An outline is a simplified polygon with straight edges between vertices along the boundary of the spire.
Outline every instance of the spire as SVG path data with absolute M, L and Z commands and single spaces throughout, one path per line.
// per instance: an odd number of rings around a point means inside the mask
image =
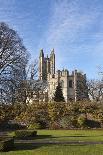
M 53 47 L 52 53 L 54 54 L 55 52 Z
M 44 57 L 44 53 L 42 48 L 40 51 L 40 57 Z
M 51 55 L 54 55 L 55 54 L 54 47 L 51 52 Z
M 50 71 L 53 76 L 55 73 L 55 56 L 54 49 L 52 49 L 50 56 L 50 69 L 51 67 Z

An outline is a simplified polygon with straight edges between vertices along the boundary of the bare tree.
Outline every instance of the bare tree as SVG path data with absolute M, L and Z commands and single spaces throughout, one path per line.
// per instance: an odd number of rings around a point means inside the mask
M 88 87 L 88 91 L 89 95 L 92 100 L 101 101 L 99 100 L 103 99 L 103 80 L 91 80 L 87 82 Z
M 5 103 L 11 102 L 12 104 L 15 100 L 18 88 L 21 82 L 21 81 L 25 79 L 25 70 L 28 60 L 28 56 L 29 56 L 28 52 L 24 46 L 21 39 L 20 38 L 17 33 L 17 32 L 10 28 L 9 27 L 9 26 L 4 23 L 0 23 L 0 102 L 2 103 L 6 102 Z
M 27 79 L 31 80 L 35 80 L 36 79 L 38 75 L 37 76 L 38 72 L 38 62 L 36 58 L 32 63 L 28 65 L 26 73 Z
M 37 76 L 38 78 L 38 62 L 36 59 L 30 64 L 29 64 L 26 70 L 26 79 L 21 81 L 21 84 L 18 90 L 20 92 L 21 96 L 19 96 L 18 101 L 22 98 L 22 101 L 25 103 L 29 103 L 30 100 L 34 100 L 35 97 L 34 96 L 37 95 L 36 97 L 39 96 L 39 92 L 43 91 L 47 89 L 47 82 L 46 82 L 39 80 L 38 80 Z

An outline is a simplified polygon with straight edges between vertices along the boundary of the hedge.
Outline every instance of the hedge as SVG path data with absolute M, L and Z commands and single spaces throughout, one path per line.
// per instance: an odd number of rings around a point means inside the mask
M 15 134 L 15 138 L 21 138 L 34 137 L 37 135 L 37 131 L 33 130 L 16 130 L 14 136 Z
M 14 147 L 14 138 L 4 137 L 0 137 L 0 151 L 8 151 L 13 149 Z

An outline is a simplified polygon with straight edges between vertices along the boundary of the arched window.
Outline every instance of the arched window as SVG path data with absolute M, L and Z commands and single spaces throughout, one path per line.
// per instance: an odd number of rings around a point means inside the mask
M 72 88 L 73 87 L 72 84 L 72 80 L 70 80 L 69 83 L 69 87 Z

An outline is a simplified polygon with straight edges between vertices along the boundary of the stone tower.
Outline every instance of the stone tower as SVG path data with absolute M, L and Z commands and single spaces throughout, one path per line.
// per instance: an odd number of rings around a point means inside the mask
M 39 79 L 42 80 L 43 80 L 44 76 L 44 56 L 43 49 L 40 50 L 39 63 Z
M 47 57 L 44 57 L 44 53 L 42 48 L 40 51 L 39 62 L 39 79 L 42 80 L 47 80 L 48 73 L 49 73 L 53 76 L 55 73 L 55 55 L 54 48 L 51 52 L 50 57 L 50 59 L 47 54 Z
M 55 57 L 54 48 L 51 52 L 50 57 L 50 71 L 51 75 L 54 75 L 55 73 Z

